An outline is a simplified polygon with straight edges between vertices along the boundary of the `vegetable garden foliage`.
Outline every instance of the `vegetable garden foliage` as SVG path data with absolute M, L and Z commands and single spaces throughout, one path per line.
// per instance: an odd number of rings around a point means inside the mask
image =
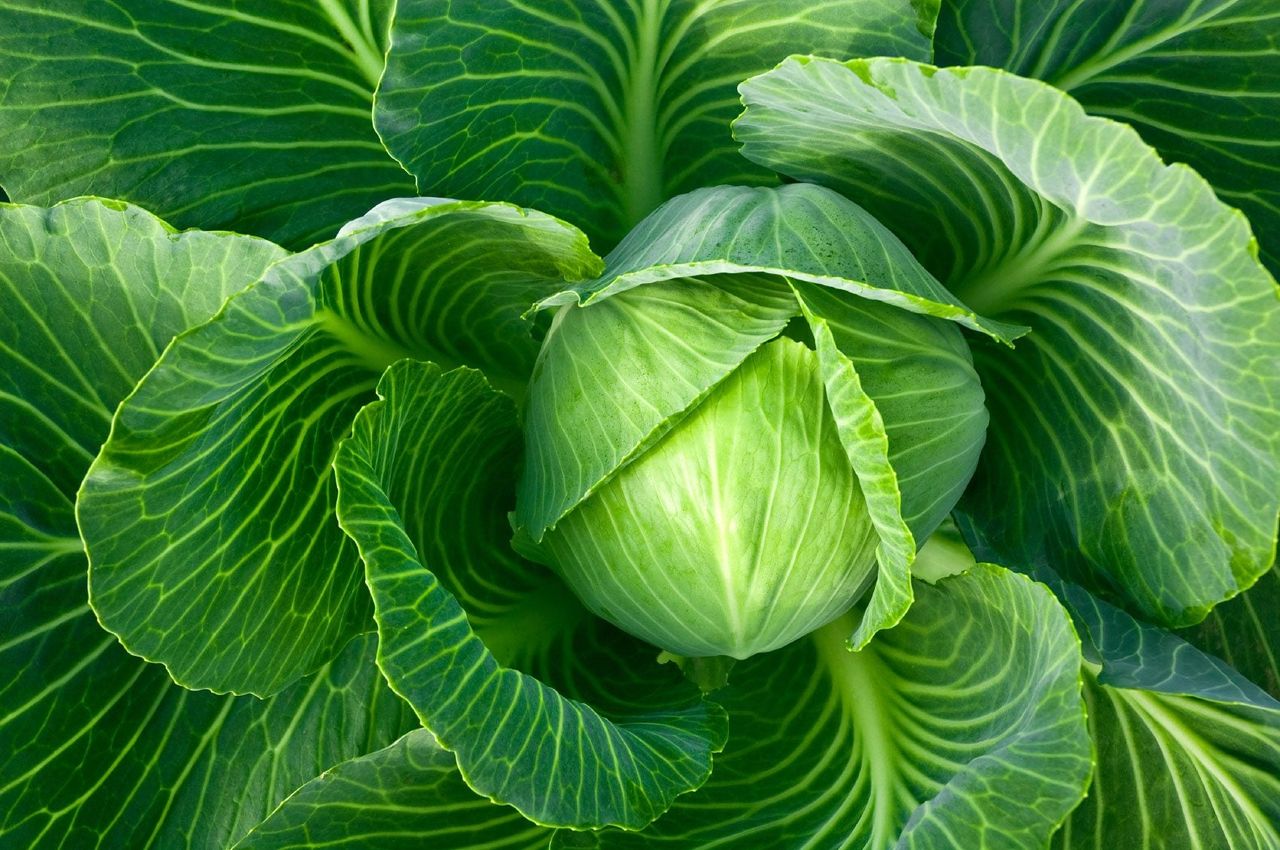
M 269 0 L 14 0 L 0 10 L 0 219 L 0 846 L 19 848 L 1042 848 L 1280 848 L 1280 287 L 1280 172 L 1274 155 L 1280 99 L 1280 13 L 1266 0 L 941 0 L 554 0 Z

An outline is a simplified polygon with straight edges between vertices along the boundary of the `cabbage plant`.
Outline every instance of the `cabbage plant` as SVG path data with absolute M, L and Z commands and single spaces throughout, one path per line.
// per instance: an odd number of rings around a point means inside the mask
M 0 9 L 0 376 L 0 846 L 19 848 L 872 848 L 1280 848 L 1280 287 L 1280 166 L 1280 12 L 1270 0 L 839 0 L 812 4 L 695 0 L 268 0 L 8 0 Z

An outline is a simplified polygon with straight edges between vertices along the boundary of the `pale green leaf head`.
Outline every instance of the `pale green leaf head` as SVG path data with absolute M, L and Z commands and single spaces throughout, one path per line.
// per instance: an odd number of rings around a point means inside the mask
M 916 547 L 954 504 L 975 466 L 986 426 L 981 389 L 957 324 L 1007 339 L 1017 328 L 990 324 L 954 300 L 889 233 L 849 200 L 819 186 L 794 185 L 777 188 L 720 187 L 682 195 L 652 213 L 607 260 L 605 274 L 543 302 L 559 307 L 534 370 L 525 411 L 527 455 L 513 518 L 520 547 L 554 567 L 595 613 L 678 655 L 744 658 L 788 644 L 841 615 L 871 591 L 851 643 L 857 648 L 902 617 L 911 602 L 909 571 Z M 886 363 L 906 370 L 893 378 Z
M 826 400 L 815 353 L 797 341 L 779 337 L 754 352 L 660 441 L 594 492 L 545 536 L 545 546 L 555 566 L 594 611 L 666 650 L 693 656 L 724 655 L 742 658 L 785 645 L 848 610 L 874 578 L 876 534 Z

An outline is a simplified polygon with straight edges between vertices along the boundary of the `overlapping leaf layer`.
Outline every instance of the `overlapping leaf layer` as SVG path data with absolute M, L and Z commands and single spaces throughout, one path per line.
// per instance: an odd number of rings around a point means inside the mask
M 1275 565 L 1280 472 L 1280 292 L 1272 275 L 1280 265 L 1280 14 L 1270 0 L 846 0 L 810 4 L 769 0 L 54 0 L 0 5 L 0 202 L 0 264 L 0 847 L 70 850 L 694 848 L 1280 848 L 1280 586 Z M 795 642 L 742 660 L 673 656 L 593 615 L 675 613 L 692 647 L 726 606 L 748 602 L 753 623 L 772 623 L 796 576 L 733 596 L 724 566 L 760 575 L 795 552 L 775 502 L 835 524 L 859 512 L 869 570 L 851 609 L 836 568 L 804 590 L 840 616 Z M 839 478 L 767 480 L 820 456 Z M 693 531 L 658 539 L 677 497 L 707 502 L 680 512 Z M 804 440 L 781 440 L 782 422 L 804 422 Z M 699 574 L 706 548 L 720 551 L 719 572 Z M 623 570 L 644 575 L 649 596 L 628 589 Z

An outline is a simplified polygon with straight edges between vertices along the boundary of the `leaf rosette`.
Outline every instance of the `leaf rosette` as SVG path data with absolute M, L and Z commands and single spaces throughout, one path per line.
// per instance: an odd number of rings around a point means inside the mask
M 1272 0 L 1118 4 L 1090 0 L 962 0 L 698 0 L 198 2 L 15 0 L 0 11 L 0 202 L 0 274 L 0 842 L 0 846 L 268 850 L 311 847 L 872 847 L 1280 847 L 1280 721 L 1275 546 L 1280 497 L 1280 291 L 1275 284 L 1277 38 Z

